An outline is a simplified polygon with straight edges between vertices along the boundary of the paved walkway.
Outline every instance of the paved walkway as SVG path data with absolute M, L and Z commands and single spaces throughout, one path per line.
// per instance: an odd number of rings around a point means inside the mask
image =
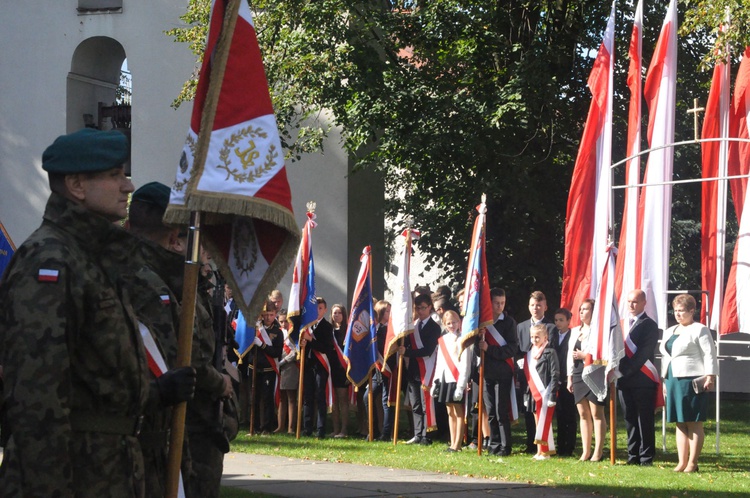
M 582 493 L 526 484 L 518 484 L 428 472 L 351 464 L 314 461 L 272 456 L 237 453 L 225 454 L 222 485 L 289 498 L 320 498 L 401 496 L 405 497 L 454 498 L 459 493 L 461 498 L 475 498 L 491 496 L 522 498 L 548 497 L 567 498 L 590 496 Z

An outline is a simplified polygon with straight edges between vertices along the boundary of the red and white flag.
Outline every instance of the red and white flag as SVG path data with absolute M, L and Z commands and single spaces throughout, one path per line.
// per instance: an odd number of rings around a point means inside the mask
M 600 258 L 607 245 L 609 225 L 608 209 L 611 184 L 611 171 L 612 106 L 614 55 L 614 27 L 615 5 L 614 2 L 603 40 L 588 80 L 588 85 L 592 98 L 572 177 L 567 207 L 563 277 L 561 300 L 562 306 L 576 310 L 584 299 L 593 297 L 604 262 Z
M 609 384 L 619 376 L 618 366 L 625 353 L 625 349 L 622 330 L 614 294 L 615 250 L 613 246 L 609 246 L 604 255 L 605 265 L 596 297 L 596 308 L 592 319 L 590 336 L 584 360 L 583 380 L 601 402 L 606 398 Z
M 293 214 L 290 191 L 276 122 L 251 14 L 247 1 L 215 0 L 212 6 L 208 40 L 199 78 L 189 131 L 173 186 L 165 220 L 172 223 L 187 224 L 191 212 L 202 212 L 201 229 L 205 243 L 233 291 L 233 296 L 245 316 L 257 316 L 267 295 L 284 275 L 294 258 L 301 235 Z
M 663 183 L 672 181 L 673 163 L 673 148 L 675 119 L 677 51 L 677 15 L 676 0 L 671 0 L 646 78 L 644 94 L 649 110 L 647 137 L 651 151 L 649 155 L 639 202 L 638 228 L 640 245 L 636 258 L 641 278 L 640 287 L 647 295 L 646 313 L 656 319 L 660 328 L 666 328 L 667 322 L 666 310 L 671 226 L 671 209 L 672 187 Z
M 701 231 L 701 261 L 702 289 L 708 290 L 710 321 L 707 321 L 705 305 L 701 307 L 701 321 L 713 329 L 719 328 L 724 281 L 726 225 L 727 180 L 714 180 L 702 182 Z M 726 63 L 718 63 L 714 69 L 712 81 L 706 106 L 701 138 L 706 139 L 728 138 L 730 122 L 730 65 Z M 704 179 L 726 177 L 728 169 L 728 143 L 724 141 L 701 142 L 702 156 L 702 175 Z
M 747 202 L 747 178 L 730 180 L 731 191 L 740 229 L 735 246 L 732 264 L 730 269 L 723 303 L 719 333 L 726 334 L 741 331 L 746 332 L 750 331 L 750 317 L 740 311 L 750 309 L 750 290 L 746 283 L 749 276 L 746 270 L 750 265 L 750 227 L 746 219 L 750 214 L 744 213 Z M 730 137 L 749 139 L 748 118 L 750 116 L 750 47 L 746 47 L 735 82 L 730 128 Z M 750 171 L 750 142 L 730 142 L 729 147 L 728 175 L 747 175 Z
M 621 316 L 628 316 L 627 294 L 632 290 L 640 287 L 639 269 L 636 265 L 636 258 L 638 242 L 637 233 L 639 188 L 634 186 L 640 183 L 640 158 L 642 103 L 642 41 L 643 11 L 642 0 L 639 0 L 635 12 L 633 27 L 629 48 L 629 67 L 627 80 L 630 96 L 628 122 L 627 157 L 631 158 L 626 164 L 625 176 L 626 184 L 633 187 L 625 189 L 623 216 L 621 227 L 616 265 L 615 294 L 619 304 L 618 310 Z M 628 327 L 627 320 L 624 326 Z

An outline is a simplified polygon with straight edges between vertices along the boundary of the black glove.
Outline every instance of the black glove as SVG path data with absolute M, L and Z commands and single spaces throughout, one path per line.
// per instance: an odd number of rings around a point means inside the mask
M 169 406 L 192 399 L 195 391 L 196 379 L 196 370 L 192 367 L 182 367 L 167 371 L 155 380 L 158 388 L 162 405 Z

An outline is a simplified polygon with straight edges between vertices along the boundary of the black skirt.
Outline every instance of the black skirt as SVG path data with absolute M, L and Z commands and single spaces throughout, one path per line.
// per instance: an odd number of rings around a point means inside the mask
M 453 382 L 446 383 L 444 382 L 440 382 L 438 388 L 436 401 L 448 404 L 460 404 L 464 402 L 465 394 L 465 390 L 462 396 L 458 401 L 454 400 L 454 396 L 457 388 L 457 383 Z

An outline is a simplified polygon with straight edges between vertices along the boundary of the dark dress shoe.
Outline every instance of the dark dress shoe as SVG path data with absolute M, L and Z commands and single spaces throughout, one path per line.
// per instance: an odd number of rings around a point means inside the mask
M 420 440 L 419 444 L 424 445 L 430 445 L 432 444 L 432 440 L 430 438 L 426 437 L 422 437 Z

